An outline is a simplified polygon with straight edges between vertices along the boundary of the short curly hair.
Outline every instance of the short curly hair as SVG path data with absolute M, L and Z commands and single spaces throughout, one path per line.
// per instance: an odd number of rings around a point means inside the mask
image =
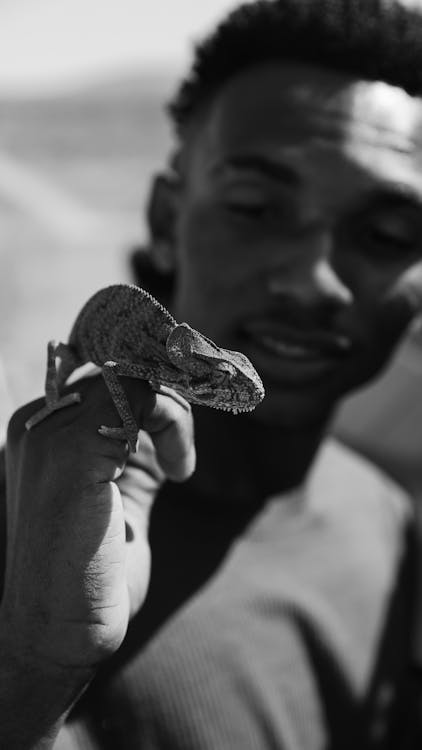
M 398 0 L 257 0 L 240 6 L 228 15 L 210 36 L 196 47 L 192 68 L 167 107 L 178 135 L 183 138 L 187 125 L 228 79 L 249 66 L 266 61 L 283 60 L 316 64 L 371 80 L 381 80 L 404 89 L 413 96 L 422 95 L 422 13 L 403 4 Z

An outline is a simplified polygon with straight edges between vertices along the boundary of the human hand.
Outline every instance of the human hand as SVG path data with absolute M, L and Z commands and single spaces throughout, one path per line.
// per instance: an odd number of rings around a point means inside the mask
M 124 386 L 136 419 L 143 427 L 138 455 L 129 456 L 127 443 L 100 436 L 98 425 L 118 426 L 119 420 L 102 378 L 90 378 L 77 384 L 83 403 L 57 411 L 29 432 L 25 430 L 24 423 L 41 405 L 35 401 L 16 412 L 9 425 L 7 450 L 8 530 L 7 560 L 4 594 L 0 616 L 3 629 L 12 632 L 16 648 L 42 663 L 68 668 L 94 668 L 116 650 L 124 638 L 130 615 L 142 606 L 149 580 L 150 556 L 147 536 L 149 512 L 157 490 L 166 478 L 178 481 L 188 478 L 194 469 L 195 457 L 191 411 L 188 403 L 169 392 L 155 394 L 145 382 L 125 379 Z

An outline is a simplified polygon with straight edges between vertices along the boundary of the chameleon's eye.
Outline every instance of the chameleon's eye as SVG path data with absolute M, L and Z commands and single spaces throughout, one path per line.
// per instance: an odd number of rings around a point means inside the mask
M 166 348 L 167 354 L 171 362 L 178 367 L 185 370 L 189 368 L 190 363 L 193 357 L 194 331 L 185 324 L 183 323 L 176 326 L 170 333 L 166 342 Z

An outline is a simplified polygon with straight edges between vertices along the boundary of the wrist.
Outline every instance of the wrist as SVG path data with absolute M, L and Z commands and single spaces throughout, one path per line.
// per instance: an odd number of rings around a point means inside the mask
M 5 630 L 4 623 L 0 623 L 0 747 L 6 747 L 10 750 L 39 750 L 53 747 L 54 740 L 69 711 L 88 685 L 94 674 L 94 669 L 86 669 L 62 667 L 39 659 L 29 653 L 26 647 L 21 644 L 12 632 Z

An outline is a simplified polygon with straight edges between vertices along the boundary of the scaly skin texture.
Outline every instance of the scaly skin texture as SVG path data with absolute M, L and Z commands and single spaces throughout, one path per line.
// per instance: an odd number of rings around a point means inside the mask
M 68 344 L 49 342 L 46 387 L 46 406 L 29 419 L 26 425 L 28 430 L 54 411 L 81 400 L 78 392 L 61 396 L 62 388 L 74 370 L 90 361 L 100 367 L 123 424 L 122 428 L 101 427 L 99 431 L 105 436 L 128 440 L 131 450 L 136 451 L 138 430 L 118 376 L 129 376 L 148 380 L 157 392 L 164 386 L 173 389 L 191 403 L 204 405 L 237 413 L 253 410 L 265 396 L 262 381 L 247 357 L 241 353 L 223 349 L 185 323 L 178 324 L 166 309 L 146 291 L 134 285 L 120 284 L 101 289 L 89 299 L 79 314 L 71 331 Z M 60 360 L 56 368 L 56 358 Z

